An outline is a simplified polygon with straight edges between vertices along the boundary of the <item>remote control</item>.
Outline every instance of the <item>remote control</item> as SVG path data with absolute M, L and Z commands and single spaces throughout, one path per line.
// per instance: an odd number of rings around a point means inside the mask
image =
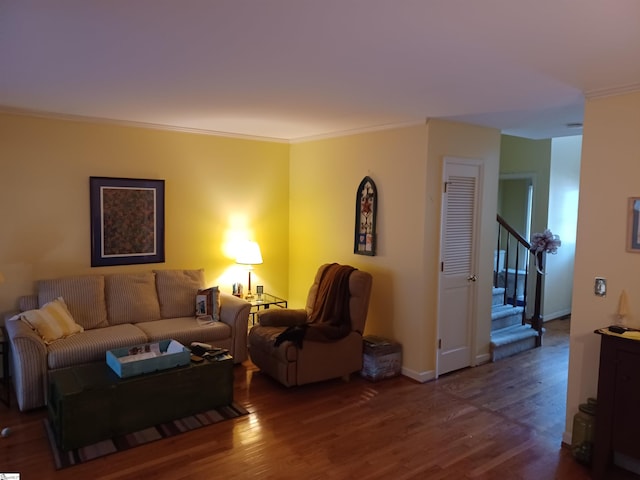
M 206 355 L 207 351 L 206 349 L 198 345 L 193 346 L 193 344 L 191 348 L 191 353 L 198 356 L 202 356 Z
M 612 325 L 608 327 L 608 329 L 609 331 L 620 334 L 624 334 L 625 332 L 630 330 L 629 328 L 617 325 Z

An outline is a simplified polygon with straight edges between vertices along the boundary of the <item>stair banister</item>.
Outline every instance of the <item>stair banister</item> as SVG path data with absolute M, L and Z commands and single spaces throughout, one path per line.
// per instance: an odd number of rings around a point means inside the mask
M 516 248 L 516 265 L 514 277 L 514 289 L 512 302 L 514 306 L 517 304 L 517 287 L 519 255 L 519 247 L 521 246 L 530 252 L 531 244 L 498 214 L 497 221 L 499 226 L 498 233 L 498 244 L 495 280 L 494 285 L 497 285 L 498 268 L 500 260 L 500 252 L 502 229 L 506 230 L 508 234 L 506 241 L 505 258 L 505 284 L 504 303 L 507 304 L 508 270 L 509 250 L 510 243 L 509 239 L 513 237 L 518 245 Z M 543 252 L 535 253 L 538 267 L 536 270 L 536 283 L 534 303 L 534 313 L 531 319 L 531 327 L 538 332 L 538 337 L 536 342 L 536 346 L 540 346 L 542 342 L 542 326 L 541 305 L 542 277 L 544 266 L 544 256 Z M 526 323 L 526 314 L 528 275 L 528 266 L 525 271 L 524 282 L 523 301 L 525 308 L 523 312 L 523 324 Z

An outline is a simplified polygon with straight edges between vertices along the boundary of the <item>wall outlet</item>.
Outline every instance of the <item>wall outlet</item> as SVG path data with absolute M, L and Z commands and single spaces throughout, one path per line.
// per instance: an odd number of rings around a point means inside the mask
M 606 292 L 607 288 L 606 279 L 602 277 L 595 277 L 594 286 L 594 294 L 597 296 L 602 296 L 600 297 L 606 296 Z

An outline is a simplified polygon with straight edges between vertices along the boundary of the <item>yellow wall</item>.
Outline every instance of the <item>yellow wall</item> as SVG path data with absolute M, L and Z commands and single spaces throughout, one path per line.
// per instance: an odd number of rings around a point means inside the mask
M 402 342 L 405 373 L 422 381 L 434 377 L 436 355 L 439 239 L 443 156 L 483 159 L 485 182 L 481 220 L 481 263 L 479 317 L 477 354 L 481 357 L 488 353 L 490 318 L 490 275 L 495 232 L 495 215 L 500 135 L 497 130 L 437 120 L 420 125 L 289 145 L 278 143 L 173 132 L 105 124 L 0 114 L 0 143 L 2 150 L 0 197 L 3 230 L 0 239 L 0 268 L 7 280 L 0 288 L 0 311 L 14 310 L 17 296 L 32 292 L 35 280 L 64 275 L 120 271 L 143 271 L 152 268 L 205 268 L 208 284 L 218 284 L 227 291 L 235 280 L 246 283 L 246 272 L 238 268 L 223 245 L 239 231 L 260 242 L 265 262 L 254 270 L 254 284 L 264 284 L 266 291 L 288 298 L 292 307 L 302 307 L 317 267 L 324 262 L 344 262 L 371 272 L 375 279 L 366 332 L 386 336 Z M 160 178 L 166 180 L 166 263 L 160 264 L 90 268 L 89 176 Z M 356 190 L 364 175 L 372 177 L 379 190 L 377 256 L 353 255 Z
M 290 299 L 293 305 L 302 307 L 318 265 L 333 261 L 348 263 L 373 273 L 374 282 L 366 332 L 389 337 L 403 343 L 403 372 L 417 379 L 426 380 L 434 375 L 437 313 L 439 241 L 442 185 L 442 163 L 444 155 L 485 159 L 485 175 L 489 185 L 484 199 L 487 210 L 483 211 L 483 218 L 490 218 L 489 231 L 482 227 L 483 251 L 487 252 L 487 237 L 493 249 L 500 133 L 496 130 L 443 121 L 430 120 L 428 124 L 296 144 L 291 146 L 290 225 Z M 356 189 L 363 177 L 369 175 L 376 183 L 379 196 L 377 227 L 378 255 L 370 257 L 353 254 Z M 488 351 L 490 320 L 490 295 L 491 257 L 486 254 L 487 278 L 480 281 L 480 288 L 488 294 L 482 310 L 487 316 L 487 326 L 478 331 L 481 352 Z
M 548 228 L 547 224 L 551 155 L 551 147 L 552 143 L 550 139 L 534 140 L 506 135 L 501 136 L 500 174 L 532 174 L 534 178 L 534 202 L 532 216 L 531 232 L 541 232 Z
M 424 187 L 426 176 L 426 125 L 410 127 L 295 144 L 291 148 L 290 219 L 291 223 L 290 250 L 290 298 L 293 304 L 303 306 L 311 282 L 319 265 L 326 262 L 346 263 L 370 272 L 374 279 L 366 331 L 398 340 L 404 344 L 404 364 L 418 367 L 420 363 L 419 344 L 427 341 L 423 318 L 428 295 L 423 292 L 424 276 L 422 268 L 425 203 Z M 377 228 L 377 255 L 372 257 L 353 254 L 356 190 L 364 176 L 370 176 L 376 184 L 378 193 Z
M 259 241 L 265 262 L 254 270 L 254 283 L 264 283 L 266 291 L 286 295 L 288 288 L 288 248 L 289 148 L 286 144 L 200 135 L 94 123 L 49 119 L 0 113 L 0 225 L 0 270 L 7 279 L 0 287 L 0 312 L 14 310 L 17 296 L 33 292 L 34 280 L 65 275 L 122 271 L 142 271 L 154 268 L 204 268 L 208 284 L 218 284 L 227 292 L 234 281 L 247 282 L 247 276 L 224 248 L 225 242 L 236 235 L 242 234 Z M 166 179 L 166 263 L 115 267 L 90 268 L 89 176 L 103 176 Z
M 566 433 L 571 431 L 572 418 L 579 404 L 596 395 L 597 387 L 600 337 L 592 332 L 614 322 L 620 293 L 624 288 L 628 293 L 631 312 L 628 324 L 640 328 L 640 285 L 637 278 L 640 267 L 640 254 L 626 252 L 627 224 L 627 201 L 629 197 L 640 196 L 640 113 L 640 92 L 587 100 L 585 110 L 580 177 L 580 191 L 572 308 L 566 428 Z M 598 297 L 593 294 L 595 276 L 605 277 L 609 283 L 607 297 Z

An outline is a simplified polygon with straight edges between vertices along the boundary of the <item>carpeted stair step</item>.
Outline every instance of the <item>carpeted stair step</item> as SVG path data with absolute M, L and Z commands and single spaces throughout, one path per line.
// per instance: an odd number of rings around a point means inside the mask
M 491 338 L 490 348 L 491 356 L 491 361 L 496 361 L 536 347 L 536 339 L 539 333 L 530 327 L 530 325 L 516 325 L 491 332 Z
M 504 300 L 504 295 L 505 289 L 501 287 L 495 287 L 493 288 L 492 297 L 492 305 L 502 305 Z
M 522 326 L 522 314 L 525 308 L 521 307 L 515 307 L 511 305 L 494 305 L 492 308 L 492 325 L 491 330 L 494 331 L 513 326 Z

